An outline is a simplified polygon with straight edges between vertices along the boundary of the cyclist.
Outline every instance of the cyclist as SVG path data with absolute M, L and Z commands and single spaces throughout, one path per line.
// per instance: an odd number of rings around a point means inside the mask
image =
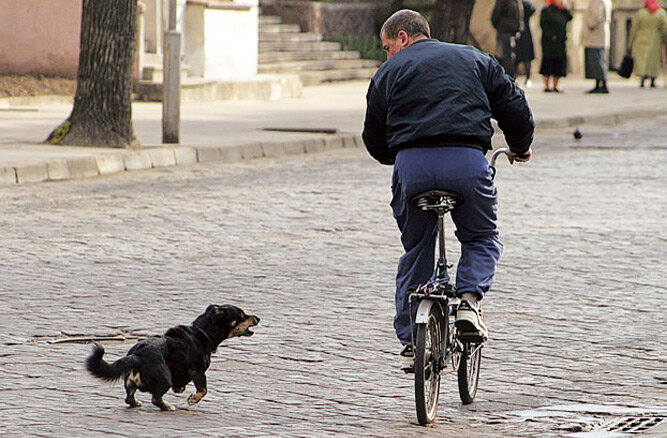
M 533 117 L 524 95 L 494 58 L 470 46 L 443 43 L 431 38 L 428 22 L 416 11 L 400 10 L 387 19 L 379 33 L 388 58 L 372 78 L 367 94 L 367 108 L 362 137 L 369 153 L 382 164 L 393 165 L 391 206 L 400 231 L 405 254 L 399 260 L 396 281 L 396 313 L 393 326 L 402 345 L 401 362 L 406 370 L 414 364 L 409 297 L 411 288 L 429 279 L 433 269 L 437 216 L 409 205 L 411 198 L 424 191 L 435 189 L 456 191 L 464 197 L 463 203 L 451 212 L 461 246 L 461 256 L 457 267 L 456 286 L 461 299 L 456 324 L 460 330 L 487 336 L 479 302 L 491 286 L 502 248 L 497 229 L 497 196 L 492 174 L 484 155 L 490 149 L 493 132 L 491 118 L 496 119 L 510 149 L 510 162 L 530 160 L 534 128 Z

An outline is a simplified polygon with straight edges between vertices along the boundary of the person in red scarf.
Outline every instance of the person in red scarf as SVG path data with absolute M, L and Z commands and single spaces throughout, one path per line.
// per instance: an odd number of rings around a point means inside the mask
M 659 6 L 657 0 L 646 0 L 643 8 L 638 11 L 634 16 L 632 29 L 629 40 L 628 49 L 632 51 L 634 62 L 634 72 L 640 79 L 640 87 L 644 88 L 646 79 L 650 79 L 650 88 L 656 88 L 655 79 L 659 75 L 661 66 L 661 56 L 663 33 L 667 31 L 667 12 Z

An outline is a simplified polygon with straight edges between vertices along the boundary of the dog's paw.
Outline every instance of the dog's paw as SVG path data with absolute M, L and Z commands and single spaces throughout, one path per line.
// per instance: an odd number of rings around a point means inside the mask
M 200 402 L 203 397 L 203 395 L 199 393 L 193 393 L 188 397 L 187 401 L 190 406 L 191 406 Z
M 173 388 L 173 392 L 176 393 L 180 393 L 184 392 L 186 388 L 185 387 L 186 386 L 181 387 Z

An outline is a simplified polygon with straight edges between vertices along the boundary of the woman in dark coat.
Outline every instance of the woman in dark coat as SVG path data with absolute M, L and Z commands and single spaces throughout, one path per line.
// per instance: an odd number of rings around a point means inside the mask
M 558 84 L 561 77 L 565 77 L 567 73 L 567 56 L 566 51 L 567 29 L 567 23 L 572 19 L 572 15 L 568 9 L 566 9 L 562 0 L 547 0 L 545 5 L 541 12 L 540 23 L 542 31 L 542 37 L 541 41 L 543 57 L 540 69 L 540 73 L 543 77 L 545 92 L 561 92 L 558 88 Z M 553 87 L 549 86 L 551 81 Z
M 530 1 L 524 0 L 523 3 L 523 12 L 524 26 L 516 43 L 516 60 L 517 64 L 524 63 L 526 78 L 525 83 L 527 87 L 531 87 L 532 83 L 530 79 L 531 73 L 531 61 L 535 59 L 534 47 L 530 25 L 530 19 L 536 11 L 536 9 Z

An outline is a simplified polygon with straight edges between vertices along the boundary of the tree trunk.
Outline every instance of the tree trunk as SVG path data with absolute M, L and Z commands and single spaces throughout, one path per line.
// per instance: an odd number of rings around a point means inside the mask
M 470 40 L 470 36 L 469 27 L 473 9 L 475 4 L 475 0 L 438 0 L 431 7 L 429 12 L 432 37 L 440 40 L 446 42 L 462 44 L 469 44 Z
M 131 99 L 133 62 L 136 48 L 137 0 L 83 0 L 80 51 L 77 79 L 77 87 L 72 111 L 68 119 L 51 133 L 46 141 L 55 144 L 88 146 L 125 147 L 139 145 L 133 134 Z

